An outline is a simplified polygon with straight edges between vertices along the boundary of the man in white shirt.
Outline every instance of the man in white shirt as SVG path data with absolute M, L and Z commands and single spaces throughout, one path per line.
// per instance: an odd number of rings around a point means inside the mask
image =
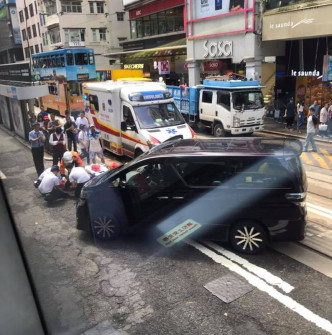
M 45 174 L 38 188 L 39 192 L 43 195 L 46 201 L 50 202 L 67 196 L 67 194 L 62 191 L 59 187 L 60 183 L 60 178 L 58 177 L 60 169 L 57 165 L 53 165 L 49 173 L 45 173 Z
M 313 150 L 311 151 L 316 152 L 317 152 L 317 148 L 315 142 L 314 137 L 316 130 L 316 125 L 315 125 L 313 120 L 315 109 L 314 107 L 310 107 L 309 109 L 307 121 L 307 134 L 304 146 L 304 152 L 307 152 L 308 150 L 309 142 L 311 145 Z
M 80 116 L 78 117 L 77 118 L 75 122 L 77 126 L 78 129 L 81 129 L 81 127 L 80 127 L 82 124 L 86 126 L 87 128 L 89 127 L 89 123 L 86 117 L 85 118 L 85 113 L 83 110 L 81 113 L 80 111 Z
M 79 198 L 81 190 L 86 182 L 90 180 L 90 176 L 87 172 L 83 167 L 73 167 L 69 175 L 69 181 L 71 185 L 71 189 L 75 187 L 75 197 L 78 198 Z
M 327 135 L 327 131 L 328 113 L 328 103 L 325 103 L 323 108 L 320 111 L 320 124 L 326 128 L 326 130 L 319 130 L 319 134 L 316 136 L 321 137 L 328 137 Z

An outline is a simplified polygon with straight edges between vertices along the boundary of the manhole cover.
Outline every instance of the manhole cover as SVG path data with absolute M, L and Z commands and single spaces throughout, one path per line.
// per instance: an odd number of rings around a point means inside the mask
M 206 284 L 204 287 L 208 290 L 214 295 L 226 303 L 229 303 L 235 300 L 249 292 L 253 290 L 253 286 L 245 281 L 241 280 L 236 277 L 232 275 L 226 275 Z

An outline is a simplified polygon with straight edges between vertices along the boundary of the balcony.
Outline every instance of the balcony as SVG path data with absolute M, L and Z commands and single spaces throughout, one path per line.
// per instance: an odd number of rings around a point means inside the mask
M 46 25 L 47 29 L 49 29 L 53 27 L 58 26 L 60 21 L 59 18 L 60 17 L 56 14 L 52 14 L 54 15 L 46 16 L 45 17 L 45 27 Z

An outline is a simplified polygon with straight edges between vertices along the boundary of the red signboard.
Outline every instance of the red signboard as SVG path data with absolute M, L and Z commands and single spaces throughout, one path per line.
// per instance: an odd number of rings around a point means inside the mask
M 213 61 L 208 61 L 204 63 L 204 71 L 217 71 L 221 70 L 222 66 L 222 62 L 218 60 L 211 60 Z
M 129 16 L 130 20 L 133 19 L 141 17 L 154 13 L 162 11 L 171 8 L 179 6 L 184 6 L 185 1 L 183 0 L 167 0 L 161 1 L 159 0 L 144 6 L 141 6 L 135 9 L 129 11 Z

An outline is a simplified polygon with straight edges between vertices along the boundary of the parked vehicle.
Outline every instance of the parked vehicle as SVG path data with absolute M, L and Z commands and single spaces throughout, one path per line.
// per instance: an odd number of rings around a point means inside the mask
M 89 83 L 83 83 L 84 93 L 84 103 L 86 114 L 97 130 L 101 132 L 104 148 L 118 155 L 125 155 L 131 157 L 138 156 L 153 146 L 174 138 L 184 138 L 186 139 L 195 137 L 195 133 L 185 121 L 181 114 L 177 109 L 171 96 L 164 84 L 153 82 L 148 82 L 128 79 L 124 80 Z
M 113 240 L 122 234 L 149 229 L 160 237 L 188 220 L 194 221 L 199 228 L 189 237 L 228 241 L 238 251 L 251 254 L 259 252 L 271 241 L 297 241 L 304 238 L 306 221 L 306 209 L 305 202 L 307 187 L 306 176 L 299 157 L 302 151 L 301 141 L 293 139 L 234 138 L 232 139 L 195 139 L 171 141 L 159 145 L 134 160 L 90 180 L 82 190 L 76 213 L 78 229 L 91 231 L 97 241 Z
M 209 79 L 203 81 L 203 84 L 188 88 L 175 86 L 166 86 L 173 96 L 177 106 L 188 122 L 200 123 L 209 128 L 212 134 L 217 137 L 223 137 L 227 135 L 250 135 L 255 131 L 261 131 L 264 127 L 264 122 L 265 110 L 263 100 L 263 95 L 261 91 L 262 86 L 259 85 L 258 81 L 252 81 L 230 80 L 224 81 Z

